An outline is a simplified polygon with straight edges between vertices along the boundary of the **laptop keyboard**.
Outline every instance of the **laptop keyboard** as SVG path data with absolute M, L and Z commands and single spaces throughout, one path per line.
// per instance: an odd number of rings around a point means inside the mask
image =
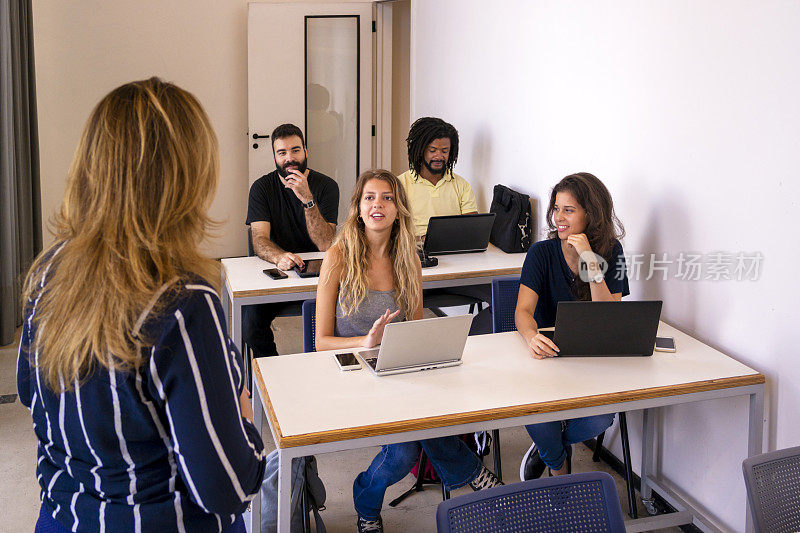
M 378 355 L 380 350 L 378 349 L 367 350 L 358 352 L 359 354 L 365 362 L 367 364 L 373 369 L 377 368 L 376 367 Z

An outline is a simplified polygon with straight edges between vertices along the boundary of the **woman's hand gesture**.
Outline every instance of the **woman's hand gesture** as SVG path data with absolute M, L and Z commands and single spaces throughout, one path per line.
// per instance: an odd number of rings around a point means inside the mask
M 528 343 L 530 349 L 533 355 L 536 359 L 543 359 L 557 356 L 559 349 L 552 340 L 538 331 L 530 340 Z
M 567 238 L 567 243 L 572 246 L 573 246 L 576 251 L 580 255 L 586 252 L 592 252 L 592 250 L 587 237 L 583 232 L 579 234 L 569 235 Z
M 364 340 L 364 347 L 371 348 L 381 343 L 385 326 L 400 314 L 400 309 L 391 314 L 388 308 L 385 313 L 374 322 L 370 330 Z

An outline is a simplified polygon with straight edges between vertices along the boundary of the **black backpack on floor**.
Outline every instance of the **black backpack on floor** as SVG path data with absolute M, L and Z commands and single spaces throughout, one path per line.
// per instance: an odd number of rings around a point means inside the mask
M 310 530 L 309 513 L 313 513 L 316 533 L 325 533 L 326 529 L 319 512 L 325 510 L 326 491 L 323 483 L 318 474 L 317 462 L 314 456 L 307 456 L 293 459 L 291 475 L 291 515 L 290 532 L 295 533 L 303 533 Z M 279 457 L 276 449 L 268 455 L 264 478 L 261 489 L 261 531 L 268 532 L 275 532 L 277 528 L 277 506 Z

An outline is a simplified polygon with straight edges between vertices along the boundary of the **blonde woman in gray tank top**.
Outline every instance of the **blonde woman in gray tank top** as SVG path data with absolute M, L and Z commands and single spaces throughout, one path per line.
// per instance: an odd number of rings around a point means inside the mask
M 369 170 L 359 176 L 351 201 L 348 217 L 323 262 L 317 294 L 315 343 L 318 350 L 364 347 L 370 348 L 380 344 L 386 324 L 393 321 L 421 319 L 422 315 L 421 267 L 416 251 L 413 222 L 404 188 L 393 174 L 384 170 Z M 357 527 L 358 532 L 382 532 L 383 528 L 380 513 L 386 488 L 405 477 L 418 459 L 421 447 L 450 490 L 469 484 L 476 490 L 497 485 L 498 481 L 460 439 L 454 436 L 384 446 L 367 469 L 356 478 L 353 489 L 355 508 L 358 514 Z

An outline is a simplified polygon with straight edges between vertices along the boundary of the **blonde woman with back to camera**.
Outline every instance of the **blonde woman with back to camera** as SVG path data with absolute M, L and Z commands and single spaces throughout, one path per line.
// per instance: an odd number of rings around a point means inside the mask
M 377 346 L 381 342 L 385 326 L 392 321 L 422 319 L 421 265 L 416 252 L 414 228 L 405 190 L 393 174 L 385 170 L 369 170 L 359 176 L 351 201 L 348 217 L 323 262 L 317 295 L 316 314 L 317 318 L 316 345 L 319 350 Z M 501 484 L 459 438 L 452 436 L 383 446 L 367 470 L 358 476 L 353 486 L 354 504 L 358 514 L 357 527 L 358 532 L 379 532 L 384 530 L 380 513 L 386 488 L 406 477 L 419 457 L 422 447 L 447 488 L 453 489 L 469 484 L 475 491 Z
M 35 531 L 184 531 L 245 532 L 241 515 L 260 486 L 264 470 L 263 444 L 254 425 L 240 355 L 229 339 L 219 299 L 210 280 L 218 280 L 214 262 L 200 253 L 198 246 L 211 222 L 206 213 L 218 181 L 218 147 L 210 121 L 195 97 L 176 86 L 155 78 L 125 84 L 105 96 L 90 114 L 69 172 L 65 197 L 55 225 L 55 243 L 38 257 L 27 275 L 24 293 L 25 310 L 17 373 L 19 398 L 31 411 L 38 444 L 37 478 L 42 490 L 42 505 Z

